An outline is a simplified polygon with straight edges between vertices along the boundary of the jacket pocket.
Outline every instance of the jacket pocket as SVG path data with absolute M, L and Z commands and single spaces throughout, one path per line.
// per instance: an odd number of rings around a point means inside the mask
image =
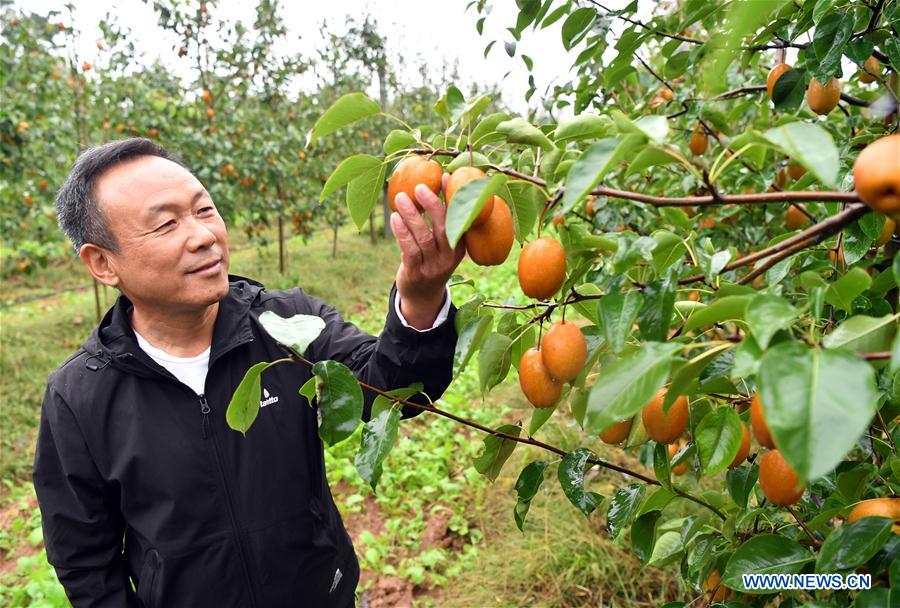
M 137 595 L 139 602 L 143 608 L 155 608 L 154 595 L 155 584 L 160 567 L 160 559 L 158 551 L 154 549 L 150 549 L 146 554 L 138 582 Z
M 303 513 L 272 524 L 263 528 L 249 531 L 248 537 L 251 560 L 256 580 L 260 582 L 259 595 L 260 605 L 271 606 L 295 606 L 298 598 L 303 598 L 306 606 L 330 606 L 329 593 L 342 557 L 335 545 L 333 531 L 310 513 Z

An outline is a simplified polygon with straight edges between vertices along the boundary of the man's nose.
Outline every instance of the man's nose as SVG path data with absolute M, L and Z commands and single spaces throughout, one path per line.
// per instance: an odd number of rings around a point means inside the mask
M 189 245 L 191 249 L 197 249 L 213 245 L 217 241 L 217 237 L 207 224 L 194 218 L 190 223 L 189 229 L 191 230 L 191 234 L 189 238 Z

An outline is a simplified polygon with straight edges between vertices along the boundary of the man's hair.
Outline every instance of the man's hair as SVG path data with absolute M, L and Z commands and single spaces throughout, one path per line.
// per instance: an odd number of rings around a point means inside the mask
M 106 171 L 122 162 L 141 156 L 156 156 L 169 160 L 187 168 L 181 161 L 161 146 L 146 138 L 128 138 L 87 149 L 80 154 L 74 163 L 71 171 L 57 194 L 55 203 L 58 224 L 72 243 L 77 254 L 85 243 L 91 243 L 104 248 L 115 254 L 120 254 L 119 244 L 109 225 L 106 215 L 100 207 L 95 192 L 96 182 Z

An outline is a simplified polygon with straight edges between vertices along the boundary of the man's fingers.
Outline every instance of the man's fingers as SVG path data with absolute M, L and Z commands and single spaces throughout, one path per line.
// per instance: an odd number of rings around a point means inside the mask
M 416 241 L 424 258 L 430 257 L 438 252 L 434 234 L 427 225 L 416 207 L 406 194 L 400 192 L 396 199 L 397 209 L 408 231 Z M 425 187 L 424 189 L 431 198 L 424 195 L 417 198 L 430 214 L 435 212 L 435 206 L 440 206 L 440 200 Z
M 441 183 L 441 190 L 444 196 L 445 202 L 447 198 L 447 188 L 450 177 L 450 173 L 443 173 Z
M 447 242 L 445 230 L 446 210 L 445 206 L 436 195 L 423 185 L 417 185 L 415 192 L 417 199 L 430 219 L 437 248 L 441 250 L 449 251 L 449 246 Z
M 408 266 L 416 266 L 422 264 L 422 252 L 419 246 L 408 229 L 401 215 L 397 212 L 393 212 L 390 217 L 391 230 L 394 234 L 401 251 L 402 262 Z

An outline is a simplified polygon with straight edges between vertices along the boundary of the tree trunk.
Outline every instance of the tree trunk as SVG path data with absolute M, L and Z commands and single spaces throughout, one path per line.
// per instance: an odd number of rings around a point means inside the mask
M 338 227 L 335 223 L 333 226 L 333 235 L 332 258 L 336 258 L 337 251 L 338 235 Z
M 279 252 L 279 265 L 280 273 L 283 277 L 285 273 L 285 259 L 284 236 L 284 226 L 282 210 L 279 210 L 278 219 L 278 230 Z
M 386 80 L 387 76 L 385 63 L 381 62 L 378 66 L 379 92 L 381 108 L 383 112 L 388 112 L 387 85 Z M 393 240 L 393 234 L 390 228 L 390 219 L 391 211 L 388 205 L 387 198 L 387 190 L 385 185 L 383 192 L 382 201 L 382 207 L 384 223 L 383 228 L 383 235 L 386 240 Z
M 377 236 L 375 223 L 376 221 L 376 214 L 374 208 L 370 214 L 369 223 L 370 240 L 373 246 L 377 241 Z

